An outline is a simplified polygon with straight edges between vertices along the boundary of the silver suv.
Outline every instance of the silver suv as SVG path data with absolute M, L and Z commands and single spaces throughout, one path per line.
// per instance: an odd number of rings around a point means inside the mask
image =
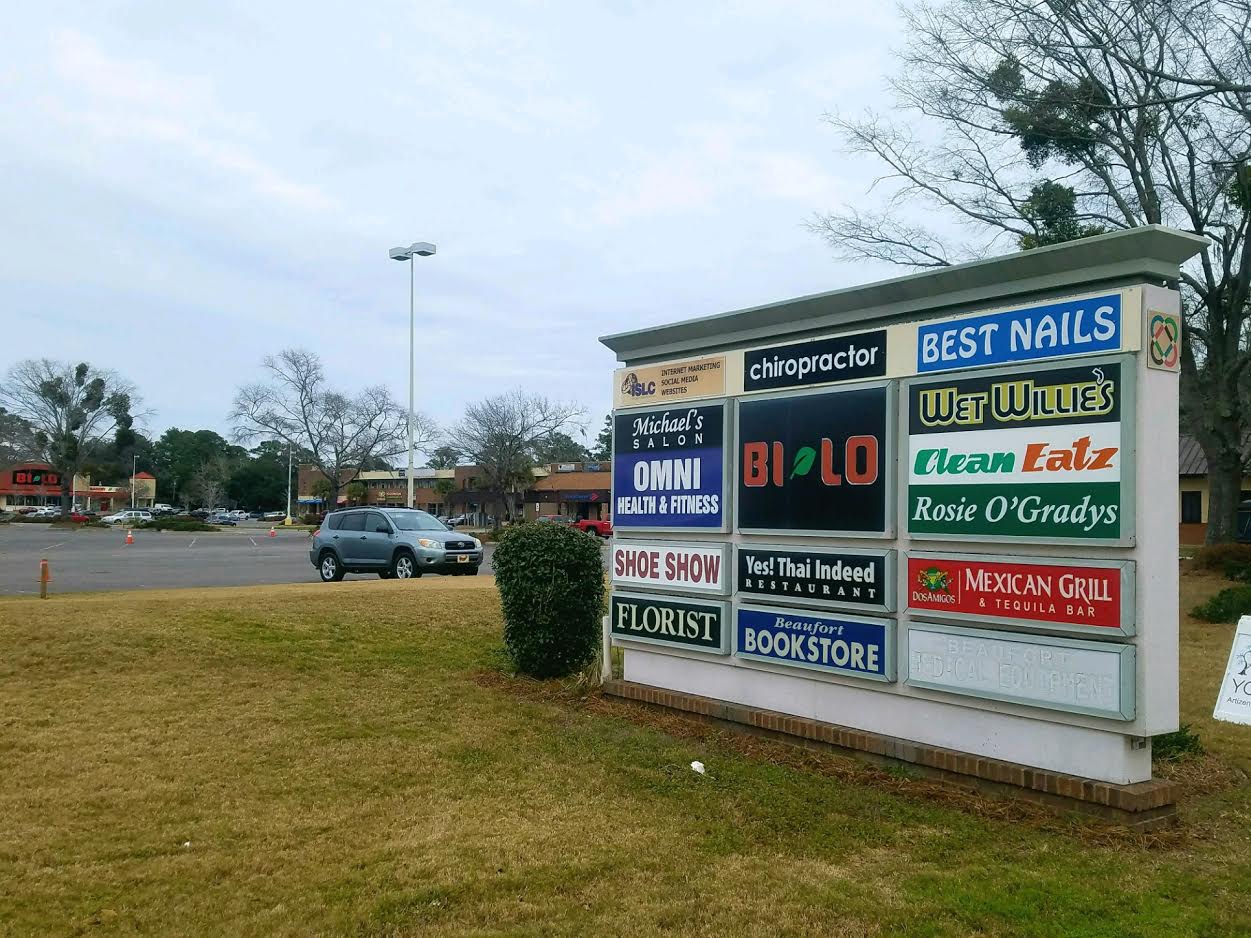
M 332 512 L 313 534 L 309 555 L 323 581 L 338 581 L 347 573 L 376 573 L 384 579 L 420 577 L 425 571 L 473 576 L 477 573 L 483 558 L 482 545 L 476 538 L 450 530 L 433 516 L 421 510 L 389 508 L 361 508 Z

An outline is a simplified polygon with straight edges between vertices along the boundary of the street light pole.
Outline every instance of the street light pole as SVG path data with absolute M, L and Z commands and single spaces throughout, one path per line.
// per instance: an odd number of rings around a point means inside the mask
M 288 444 L 288 463 L 287 484 L 286 507 L 285 519 L 284 524 L 289 526 L 292 522 L 291 515 L 291 485 L 292 463 L 292 447 L 290 441 Z
M 408 262 L 410 271 L 410 319 L 409 342 L 409 386 L 407 424 L 407 508 L 414 508 L 415 491 L 414 464 L 415 429 L 414 425 L 415 405 L 415 273 L 413 259 L 417 256 L 430 256 L 436 254 L 436 245 L 426 242 L 415 242 L 407 248 L 399 247 L 390 249 L 389 256 L 394 260 Z
M 132 473 L 131 496 L 131 509 L 135 508 L 136 494 L 137 458 L 137 454 L 132 454 Z

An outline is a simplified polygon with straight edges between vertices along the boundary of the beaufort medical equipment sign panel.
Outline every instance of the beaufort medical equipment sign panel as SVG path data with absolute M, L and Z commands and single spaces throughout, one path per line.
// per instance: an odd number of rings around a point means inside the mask
M 953 375 L 936 381 L 914 380 L 908 385 L 908 530 L 913 534 L 933 534 L 944 538 L 974 536 L 1009 542 L 1013 538 L 1117 541 L 1122 537 L 1126 505 L 1122 495 L 1123 472 L 1129 479 L 1121 425 L 1126 387 L 1120 358 L 1073 367 L 1040 367 L 1026 371 L 985 375 L 974 373 Z
M 720 530 L 724 525 L 725 404 L 714 404 L 619 412 L 615 417 L 612 484 L 614 528 L 632 528 L 683 528 Z
M 1122 299 L 1120 293 L 1100 296 L 921 325 L 918 330 L 916 371 L 922 373 L 1106 352 L 1120 351 L 1122 341 Z

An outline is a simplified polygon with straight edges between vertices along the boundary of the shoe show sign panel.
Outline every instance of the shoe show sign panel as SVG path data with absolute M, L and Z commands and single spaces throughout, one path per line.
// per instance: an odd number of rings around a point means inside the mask
M 615 590 L 611 594 L 610 613 L 611 632 L 615 640 L 634 641 L 680 649 L 724 655 L 729 653 L 728 617 L 728 603 L 691 600 L 674 597 L 636 594 Z
M 806 387 L 825 384 L 885 377 L 887 366 L 887 330 L 877 330 L 870 332 L 837 336 L 798 343 L 748 350 L 744 353 L 743 388 L 745 392 Z
M 680 530 L 685 529 L 725 531 L 727 517 L 724 494 L 727 460 L 725 444 L 726 404 L 720 403 L 618 412 L 614 418 L 614 448 L 612 482 L 614 529 Z
M 738 544 L 736 550 L 737 592 L 764 600 L 797 605 L 830 608 L 844 607 L 862 611 L 890 611 L 894 609 L 895 576 L 894 551 L 859 551 L 797 548 L 779 545 Z
M 1118 292 L 924 324 L 918 328 L 916 370 L 918 374 L 968 368 L 1119 351 L 1122 347 L 1122 296 Z
M 892 467 L 895 390 L 885 385 L 742 399 L 737 403 L 737 529 L 750 532 L 884 537 L 893 532 Z
M 1028 626 L 1090 634 L 1132 635 L 1134 631 L 1134 565 L 1132 561 L 1073 560 L 962 554 L 909 552 L 907 559 L 907 609 L 916 616 Z
M 657 365 L 618 369 L 615 373 L 614 407 L 618 408 L 677 403 L 698 399 L 723 396 L 726 392 L 726 358 L 722 354 L 692 360 L 671 362 Z
M 1129 358 L 1114 358 L 1081 365 L 1045 365 L 1027 370 L 953 374 L 937 380 L 917 379 L 907 382 L 908 426 L 908 481 L 907 530 L 914 536 L 949 539 L 1110 544 L 1133 543 L 1132 486 L 1133 367 Z
M 734 656 L 780 665 L 883 682 L 894 682 L 894 622 L 886 619 L 856 618 L 803 611 L 740 606 L 736 613 Z
M 714 594 L 724 594 L 729 591 L 730 575 L 726 568 L 727 544 L 674 544 L 668 543 L 615 541 L 612 548 L 612 581 L 614 585 L 659 587 Z
M 1135 709 L 1135 649 L 1133 645 L 1095 642 L 915 623 L 908 630 L 908 675 L 906 683 L 910 686 L 1118 720 L 1133 720 Z

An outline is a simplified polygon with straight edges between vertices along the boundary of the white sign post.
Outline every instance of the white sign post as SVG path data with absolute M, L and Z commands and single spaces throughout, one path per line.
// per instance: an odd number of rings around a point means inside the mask
M 1251 616 L 1243 616 L 1237 625 L 1229 657 L 1213 715 L 1215 719 L 1251 726 Z

